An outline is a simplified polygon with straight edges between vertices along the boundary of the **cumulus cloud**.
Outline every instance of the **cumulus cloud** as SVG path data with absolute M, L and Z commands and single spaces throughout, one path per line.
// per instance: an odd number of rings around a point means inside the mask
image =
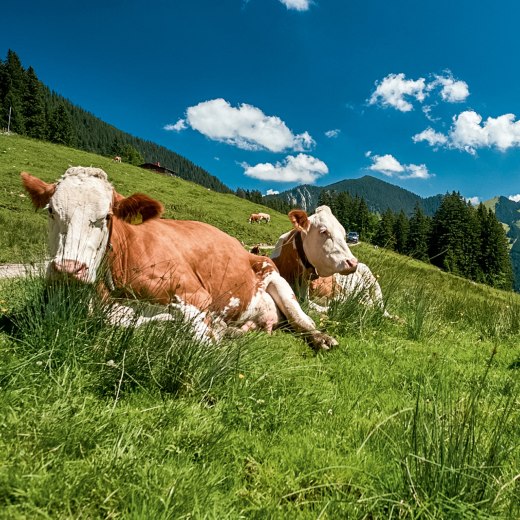
M 414 164 L 403 165 L 394 157 L 390 153 L 382 156 L 377 155 L 365 154 L 366 156 L 371 158 L 373 164 L 368 168 L 373 171 L 377 171 L 388 177 L 396 177 L 402 179 L 427 179 L 433 176 L 428 170 L 425 164 L 418 165 Z
M 179 132 L 186 129 L 187 127 L 186 122 L 184 119 L 180 119 L 174 124 L 168 124 L 164 126 L 164 129 L 168 131 L 174 131 Z
M 508 199 L 513 201 L 516 202 L 520 202 L 520 194 L 515 194 L 517 195 L 512 195 L 508 197 Z
M 369 104 L 380 104 L 383 106 L 390 106 L 400 111 L 405 112 L 413 110 L 413 105 L 405 98 L 411 98 L 421 102 L 425 99 L 425 78 L 420 78 L 417 80 L 407 80 L 403 72 L 398 74 L 390 74 L 381 81 L 376 83 L 376 88 L 369 100 Z
M 430 127 L 425 130 L 413 136 L 412 138 L 415 143 L 425 141 L 431 146 L 438 146 L 446 144 L 448 138 L 443 134 L 435 131 Z
M 430 84 L 433 89 L 437 86 L 441 86 L 440 95 L 443 101 L 454 103 L 465 101 L 469 94 L 469 88 L 466 82 L 459 80 L 455 80 L 449 71 L 446 76 L 435 76 L 436 80 Z
M 392 107 L 403 112 L 408 112 L 414 109 L 413 102 L 416 101 L 422 103 L 429 94 L 437 92 L 443 102 L 453 103 L 465 101 L 469 94 L 469 88 L 466 82 L 455 79 L 450 71 L 446 71 L 445 75 L 433 75 L 433 79 L 429 81 L 422 77 L 416 80 L 412 79 L 406 79 L 405 73 L 390 74 L 380 81 L 376 83 L 376 89 L 372 94 L 368 101 L 370 105 L 378 104 L 384 107 Z M 423 110 L 426 116 L 430 118 L 431 106 L 426 106 Z
M 340 129 L 333 129 L 325 132 L 325 136 L 329 138 L 337 138 L 341 131 Z
M 295 135 L 279 117 L 265 115 L 259 108 L 246 104 L 242 104 L 237 107 L 233 107 L 225 100 L 220 98 L 202 102 L 187 109 L 185 119 L 181 119 L 174 125 L 168 125 L 179 130 L 184 129 L 188 126 L 211 139 L 233 145 L 246 150 L 268 150 L 274 152 L 281 152 L 287 150 L 304 151 L 313 147 L 315 142 L 308 132 Z
M 280 193 L 279 191 L 272 189 L 268 189 L 266 192 L 266 196 L 269 195 L 276 195 Z
M 466 201 L 470 203 L 471 205 L 475 206 L 479 205 L 480 202 L 480 198 L 477 196 L 472 197 L 466 198 Z
M 463 150 L 471 154 L 475 154 L 478 148 L 496 148 L 503 152 L 512 147 L 520 147 L 520 121 L 515 121 L 516 115 L 509 113 L 494 118 L 489 116 L 484 122 L 481 115 L 472 110 L 465 111 L 454 117 L 452 125 L 447 135 L 440 134 L 429 128 L 413 137 L 415 142 L 426 141 L 433 146 L 442 144 L 452 148 Z
M 240 164 L 244 169 L 245 175 L 258 179 L 266 181 L 287 182 L 296 182 L 308 184 L 312 184 L 320 177 L 328 173 L 328 167 L 324 162 L 316 158 L 306 154 L 301 153 L 296 156 L 287 156 L 282 162 L 278 161 L 274 164 L 270 163 L 260 163 L 254 166 L 244 163 Z
M 280 0 L 281 3 L 286 6 L 287 9 L 290 10 L 305 11 L 309 10 L 311 2 L 311 0 Z
M 465 111 L 454 118 L 452 127 L 449 135 L 450 143 L 453 147 L 466 150 L 470 153 L 474 154 L 477 148 L 488 147 L 495 147 L 502 151 L 508 150 L 508 148 L 520 146 L 520 121 L 515 121 L 515 115 L 510 113 L 502 115 L 496 118 L 488 117 L 486 121 L 482 124 L 482 116 L 473 111 Z

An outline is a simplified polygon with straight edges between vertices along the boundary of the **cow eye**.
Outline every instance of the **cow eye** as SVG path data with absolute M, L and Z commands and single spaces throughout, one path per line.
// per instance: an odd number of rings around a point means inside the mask
M 48 214 L 51 216 L 53 216 L 54 212 L 53 208 L 48 204 L 46 207 L 47 211 L 48 209 Z
M 321 227 L 320 230 L 320 234 L 327 238 L 331 236 L 331 235 L 327 228 L 323 227 Z
M 108 220 L 107 216 L 103 216 L 105 217 L 101 217 L 95 220 L 91 220 L 90 223 L 91 226 L 101 228 L 106 221 Z

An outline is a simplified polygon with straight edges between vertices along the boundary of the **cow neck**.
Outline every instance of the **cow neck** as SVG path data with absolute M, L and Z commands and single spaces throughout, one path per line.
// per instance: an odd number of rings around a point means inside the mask
M 303 247 L 303 241 L 300 230 L 295 233 L 294 240 L 298 256 L 300 261 L 304 267 L 306 271 L 309 271 L 309 279 L 314 279 L 319 278 L 315 268 L 308 259 Z

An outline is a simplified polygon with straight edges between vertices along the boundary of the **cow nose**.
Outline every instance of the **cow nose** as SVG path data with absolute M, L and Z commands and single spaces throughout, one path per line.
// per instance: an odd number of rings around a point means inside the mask
M 68 260 L 56 261 L 56 260 L 52 262 L 52 267 L 55 272 L 60 274 L 72 276 L 76 278 L 81 279 L 86 276 L 87 270 L 87 266 L 84 262 L 80 262 L 76 260 Z
M 356 271 L 358 263 L 358 261 L 356 257 L 352 257 L 345 260 L 345 269 L 342 274 L 350 274 Z

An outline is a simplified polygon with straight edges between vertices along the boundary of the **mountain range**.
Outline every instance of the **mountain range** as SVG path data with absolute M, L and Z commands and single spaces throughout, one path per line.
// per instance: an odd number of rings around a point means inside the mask
M 442 199 L 442 195 L 437 195 L 427 198 L 423 198 L 407 190 L 371 176 L 367 175 L 357 179 L 347 179 L 321 187 L 306 185 L 302 185 L 275 195 L 268 195 L 266 199 L 277 197 L 292 205 L 311 212 L 316 208 L 321 191 L 347 192 L 351 195 L 363 198 L 367 204 L 370 211 L 380 214 L 389 209 L 398 214 L 402 209 L 409 217 L 412 213 L 417 203 L 427 216 L 432 216 L 438 208 Z

